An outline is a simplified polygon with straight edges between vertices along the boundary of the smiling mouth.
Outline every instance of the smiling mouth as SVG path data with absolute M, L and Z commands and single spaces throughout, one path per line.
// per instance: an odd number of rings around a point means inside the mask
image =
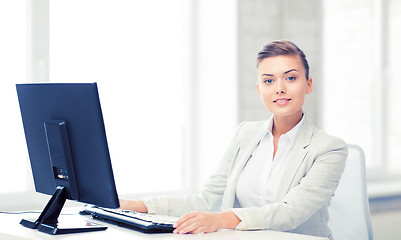
M 290 101 L 292 99 L 277 99 L 272 102 L 276 103 L 285 103 Z

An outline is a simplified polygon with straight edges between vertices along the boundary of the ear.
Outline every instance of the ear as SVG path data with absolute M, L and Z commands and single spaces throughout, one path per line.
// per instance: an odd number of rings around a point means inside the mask
M 310 78 L 307 80 L 307 84 L 306 93 L 307 94 L 311 93 L 313 89 L 313 85 L 312 78 Z
M 256 85 L 259 97 L 261 97 L 260 89 L 259 82 L 257 82 Z

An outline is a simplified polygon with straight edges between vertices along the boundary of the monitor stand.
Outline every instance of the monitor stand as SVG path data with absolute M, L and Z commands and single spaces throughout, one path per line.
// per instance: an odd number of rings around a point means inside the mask
M 67 198 L 66 197 L 65 188 L 62 186 L 58 186 L 55 192 L 47 204 L 37 220 L 30 220 L 22 219 L 20 224 L 28 228 L 37 229 L 42 232 L 54 235 L 58 234 L 77 233 L 81 232 L 98 231 L 107 229 L 108 227 L 88 221 L 84 221 L 81 225 L 74 220 L 74 226 L 64 226 L 58 223 L 58 218 Z

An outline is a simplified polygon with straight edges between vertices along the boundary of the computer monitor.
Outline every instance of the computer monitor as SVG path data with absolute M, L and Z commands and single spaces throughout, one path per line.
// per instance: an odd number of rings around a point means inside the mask
M 36 192 L 52 195 L 50 200 L 36 221 L 22 220 L 21 224 L 30 228 L 36 228 L 40 231 L 52 234 L 57 234 L 101 230 L 107 227 L 94 224 L 85 223 L 83 227 L 75 227 L 61 228 L 57 220 L 65 202 L 68 199 L 115 209 L 120 206 L 114 180 L 99 97 L 96 83 L 29 83 L 16 85 L 19 103 L 33 176 Z

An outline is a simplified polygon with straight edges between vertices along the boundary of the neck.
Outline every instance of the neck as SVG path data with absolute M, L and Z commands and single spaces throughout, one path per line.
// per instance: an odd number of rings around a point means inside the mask
M 288 132 L 289 131 L 299 123 L 302 118 L 303 114 L 301 110 L 299 113 L 294 114 L 290 116 L 274 116 L 273 119 L 273 126 L 272 130 L 273 136 L 279 136 Z

